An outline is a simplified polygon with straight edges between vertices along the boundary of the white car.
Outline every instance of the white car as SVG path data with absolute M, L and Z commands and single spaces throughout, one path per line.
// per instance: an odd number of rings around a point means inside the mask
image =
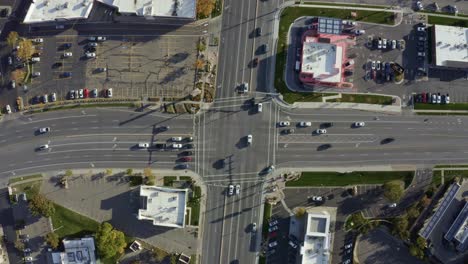
M 72 52 L 65 52 L 63 55 L 64 58 L 71 57 L 72 57 Z
M 39 146 L 38 150 L 39 149 L 40 150 L 44 150 L 49 149 L 49 148 L 48 144 L 43 145 Z
M 327 130 L 325 129 L 318 129 L 314 132 L 316 132 L 316 134 L 326 134 L 327 132 Z
M 33 72 L 32 75 L 32 77 L 38 77 L 42 74 L 39 72 Z
M 277 225 L 278 223 L 278 221 L 277 220 L 273 220 L 269 222 L 269 226 L 271 227 Z
M 173 137 L 170 139 L 174 142 L 178 142 L 182 141 L 182 137 Z
M 271 227 L 270 226 L 269 231 L 270 233 L 278 230 L 278 226 L 276 225 Z
M 378 61 L 376 63 L 376 70 L 381 70 L 381 63 L 382 62 Z
M 389 205 L 390 208 L 394 208 L 398 205 L 395 203 L 393 203 Z
M 378 40 L 378 49 L 381 49 L 382 47 L 382 40 Z
M 149 143 L 143 142 L 145 143 L 141 142 L 139 144 L 138 142 L 138 147 L 141 148 L 149 148 Z
M 228 193 L 229 195 L 233 195 L 234 193 L 234 187 L 231 183 L 228 187 Z
M 43 43 L 43 38 L 36 38 L 32 40 L 33 42 L 38 43 Z
M 88 40 L 91 41 L 105 41 L 106 39 L 106 37 L 100 36 L 91 36 L 93 37 L 88 37 Z
M 271 248 L 273 248 L 277 246 L 278 244 L 278 242 L 276 241 L 274 241 L 268 244 L 270 245 L 267 245 Z
M 96 56 L 96 54 L 92 52 L 86 52 L 85 54 L 87 58 L 95 58 Z
M 247 137 L 247 142 L 250 146 L 251 143 L 252 145 L 253 137 L 250 133 Z
M 182 148 L 182 144 L 174 143 L 172 144 L 172 148 L 177 149 L 181 149 Z
M 394 49 L 396 49 L 396 44 L 397 44 L 396 40 L 392 40 L 391 44 L 391 48 Z
M 39 128 L 39 132 L 43 134 L 51 131 L 50 128 L 51 127 L 42 127 L 44 128 Z
M 450 99 L 449 94 L 446 94 L 445 103 L 448 104 L 450 103 Z
M 285 127 L 290 125 L 290 122 L 288 121 L 283 121 L 279 122 L 279 124 L 280 127 Z
M 78 92 L 78 98 L 84 98 L 83 89 L 79 89 Z
M 354 125 L 356 127 L 364 127 L 365 125 L 365 123 L 363 122 L 355 122 Z
M 417 1 L 416 6 L 418 11 L 419 10 L 423 10 L 423 6 L 421 2 L 422 1 Z
M 249 85 L 248 83 L 245 83 L 241 84 L 238 88 L 238 92 L 241 93 L 245 93 L 249 91 Z
M 437 96 L 437 103 L 440 104 L 441 102 L 441 96 L 439 93 Z
M 323 197 L 319 196 L 313 196 L 312 199 L 314 201 L 323 201 Z
M 343 261 L 343 264 L 350 264 L 351 262 L 351 260 L 349 259 L 345 259 L 347 260 Z
M 5 107 L 7 114 L 11 114 L 12 110 L 11 112 L 11 108 L 10 105 L 6 105 Z
M 252 223 L 252 232 L 256 232 L 257 228 L 257 227 L 256 223 Z
M 371 63 L 371 69 L 374 70 L 376 69 L 376 63 L 377 62 L 373 61 Z
M 113 94 L 112 92 L 112 88 L 108 88 L 110 89 L 107 89 L 107 96 L 108 98 L 112 98 Z
M 33 62 L 40 62 L 40 57 L 32 57 L 31 60 Z
M 387 47 L 387 41 L 388 40 L 384 39 L 382 41 L 382 49 L 386 49 Z
M 57 100 L 56 97 L 56 93 L 55 92 L 51 94 L 51 101 L 54 102 Z
M 33 261 L 33 258 L 31 257 L 26 257 L 24 258 L 25 260 L 26 261 L 30 262 Z
M 72 89 L 69 93 L 69 98 L 71 99 L 75 99 L 75 91 L 73 90 Z
M 420 32 L 424 32 L 426 28 L 424 27 L 417 27 L 417 31 Z
M 297 244 L 292 241 L 288 241 L 290 242 L 288 244 L 293 248 L 295 249 L 299 246 Z
M 90 47 L 97 47 L 98 45 L 98 43 L 94 42 L 89 42 L 87 45 Z
M 238 183 L 235 188 L 236 195 L 239 195 L 240 193 L 240 186 Z
M 311 126 L 311 122 L 303 121 L 302 120 L 299 124 L 299 126 L 304 127 L 310 127 Z
M 262 112 L 262 107 L 263 109 L 262 104 L 263 103 L 259 103 L 257 106 L 257 110 L 258 112 Z
M 343 248 L 348 249 L 352 248 L 353 244 L 351 243 L 348 244 L 344 246 L 346 247 Z

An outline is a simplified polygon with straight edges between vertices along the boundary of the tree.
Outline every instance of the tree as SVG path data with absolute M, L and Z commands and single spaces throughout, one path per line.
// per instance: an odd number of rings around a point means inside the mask
M 46 242 L 54 249 L 56 249 L 58 247 L 59 243 L 59 238 L 57 234 L 53 232 L 51 232 L 47 234 L 45 238 Z
M 15 248 L 21 251 L 23 251 L 25 247 L 24 243 L 21 240 L 17 239 L 14 244 Z
M 45 197 L 44 195 L 40 194 L 35 194 L 30 201 L 29 206 L 29 208 L 31 212 L 31 214 L 36 216 L 41 215 L 45 217 L 49 217 L 53 215 L 55 212 L 55 208 L 52 202 Z
M 65 172 L 65 176 L 67 177 L 71 177 L 73 174 L 72 170 L 71 169 L 67 169 Z
M 151 167 L 147 167 L 145 168 L 143 173 L 145 177 L 149 177 L 153 176 L 152 170 Z
M 7 39 L 8 46 L 9 44 L 12 48 L 16 46 L 18 41 L 19 37 L 18 33 L 14 31 L 11 31 L 8 35 L 6 41 Z
M 27 39 L 23 39 L 19 41 L 18 57 L 24 61 L 26 61 L 30 59 L 35 51 L 34 47 L 31 40 Z
M 105 174 L 109 176 L 112 175 L 112 171 L 113 173 L 112 169 L 106 169 Z
M 205 61 L 201 59 L 197 59 L 194 65 L 196 69 L 200 70 L 201 68 L 202 70 L 205 65 Z
M 415 205 L 411 206 L 411 207 L 407 209 L 407 214 L 410 219 L 413 218 L 413 219 L 418 217 L 420 213 L 416 205 Z
M 398 217 L 400 218 L 395 218 L 393 222 L 393 228 L 392 233 L 397 234 L 400 238 L 405 239 L 409 238 L 409 230 L 408 232 L 409 223 L 407 217 Z
M 403 189 L 401 185 L 398 181 L 390 181 L 392 182 L 388 182 L 383 185 L 384 193 L 384 195 L 389 201 L 394 202 L 398 202 L 401 198 L 403 194 Z
M 425 239 L 423 237 L 419 236 L 418 237 L 416 240 L 416 244 L 419 248 L 423 250 L 424 249 L 427 247 L 427 243 Z
M 302 207 L 297 207 L 295 211 L 296 211 L 295 216 L 297 217 L 301 217 L 305 214 L 306 210 L 306 209 Z
M 214 7 L 215 3 L 215 1 L 213 0 L 197 0 L 197 14 L 201 17 L 208 17 L 211 13 Z
M 11 72 L 11 74 L 10 79 L 16 81 L 17 83 L 21 83 L 24 79 L 26 74 L 24 70 L 20 69 L 17 69 Z
M 133 169 L 130 168 L 126 170 L 126 174 L 130 176 L 134 175 L 133 174 Z
M 206 45 L 202 42 L 200 41 L 197 45 L 197 50 L 200 52 L 202 52 L 206 50 Z
M 113 228 L 111 224 L 107 222 L 103 222 L 100 226 L 96 234 L 96 243 L 98 251 L 103 258 L 109 258 L 123 253 L 126 246 L 125 238 L 124 233 Z

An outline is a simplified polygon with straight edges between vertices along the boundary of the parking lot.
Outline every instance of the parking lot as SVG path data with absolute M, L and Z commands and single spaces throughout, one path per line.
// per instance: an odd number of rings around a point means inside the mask
M 295 188 L 286 188 L 284 191 L 286 205 L 291 209 L 298 207 L 321 206 L 337 208 L 336 220 L 334 228 L 335 231 L 332 238 L 333 247 L 332 258 L 332 263 L 340 263 L 350 257 L 348 250 L 343 247 L 348 244 L 353 243 L 355 236 L 352 232 L 345 233 L 343 228 L 346 217 L 351 214 L 360 211 L 367 217 L 384 217 L 391 212 L 388 207 L 388 202 L 383 198 L 381 186 L 376 185 L 362 185 L 357 187 L 357 195 L 351 196 L 349 189 L 340 187 L 317 187 Z M 278 219 L 279 225 L 279 229 L 276 236 L 278 243 L 274 253 L 268 252 L 268 263 L 288 263 L 289 259 L 296 259 L 296 252 L 288 244 L 288 238 L 290 226 L 290 218 L 289 214 L 280 203 L 273 207 L 273 212 L 272 217 Z M 322 196 L 324 201 L 318 202 L 312 200 L 312 196 Z
M 106 90 L 112 88 L 114 98 L 126 98 L 155 97 L 178 98 L 185 97 L 193 90 L 195 75 L 194 67 L 196 52 L 195 44 L 198 38 L 183 36 L 184 42 L 177 36 L 168 37 L 134 36 L 103 36 L 104 40 L 89 40 L 89 36 L 63 35 L 32 38 L 35 49 L 33 57 L 31 82 L 23 86 L 17 86 L 16 90 L 6 86 L 10 85 L 9 78 L 9 72 L 14 67 L 9 65 L 10 48 L 6 46 L 7 51 L 4 60 L 3 74 L 7 78 L 3 83 L 3 89 L 13 93 L 10 99 L 15 98 L 16 94 L 23 97 L 25 104 L 43 102 L 43 98 L 35 98 L 47 94 L 50 102 L 52 93 L 56 93 L 57 100 L 70 99 L 69 92 L 73 90 L 87 89 L 91 91 L 97 89 L 99 97 L 107 96 Z
M 354 26 L 345 25 L 343 33 L 352 35 L 355 30 L 364 30 L 365 33 L 356 36 L 356 45 L 347 50 L 347 59 L 354 59 L 354 72 L 346 72 L 347 80 L 352 79 L 354 87 L 349 89 L 339 89 L 319 87 L 313 87 L 317 91 L 338 91 L 387 94 L 400 96 L 403 100 L 403 104 L 411 105 L 412 94 L 424 92 L 450 94 L 450 102 L 468 102 L 468 93 L 465 88 L 468 80 L 468 72 L 464 71 L 437 69 L 430 64 L 430 28 L 423 29 L 427 19 L 425 15 L 417 14 L 403 14 L 401 25 L 389 26 L 357 22 Z M 301 34 L 306 30 L 309 19 L 297 19 L 292 29 L 291 46 L 288 50 L 292 55 L 288 62 L 290 66 L 288 70 L 288 75 L 294 75 L 289 83 L 302 89 L 293 65 L 300 54 L 295 52 L 301 47 Z M 395 70 L 391 65 L 395 63 L 403 67 L 404 71 L 404 80 L 400 83 L 395 82 Z

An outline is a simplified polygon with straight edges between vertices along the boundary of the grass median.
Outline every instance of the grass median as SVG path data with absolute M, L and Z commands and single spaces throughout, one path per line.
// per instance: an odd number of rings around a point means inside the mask
M 460 103 L 440 104 L 420 103 L 416 103 L 414 106 L 414 109 L 417 110 L 468 110 L 468 103 Z
M 358 103 L 373 104 L 390 105 L 392 104 L 393 100 L 391 96 L 374 95 L 362 94 L 341 94 L 342 98 L 333 99 L 331 100 L 327 100 L 327 102 L 339 102 Z
M 13 178 L 12 177 L 9 181 L 9 184 L 12 184 L 17 182 L 24 181 L 37 178 L 42 178 L 42 174 L 36 174 L 32 175 L 24 176 Z
M 466 19 L 461 19 L 457 18 L 454 16 L 453 18 L 428 15 L 428 23 L 431 24 L 444 25 L 451 26 L 464 27 L 468 27 L 468 20 Z
M 55 214 L 51 217 L 54 229 L 57 234 L 60 238 L 67 237 L 84 237 L 82 236 L 93 234 L 97 232 L 99 226 L 98 222 L 94 220 L 61 206 L 57 204 L 54 204 L 55 210 Z
M 468 178 L 468 169 L 466 170 L 452 170 L 448 169 L 450 170 L 444 170 L 444 183 L 446 183 L 452 181 L 455 177 Z M 433 171 L 432 183 L 439 187 L 442 182 L 442 171 L 440 170 L 435 170 L 437 171 Z
M 320 2 L 304 2 L 303 5 L 315 5 L 334 6 L 343 6 L 348 7 L 367 8 L 384 9 L 388 9 L 392 7 L 389 6 L 377 5 L 357 4 L 339 3 Z
M 336 93 L 295 92 L 288 89 L 283 79 L 283 76 L 286 63 L 287 48 L 286 43 L 288 31 L 291 24 L 296 19 L 303 16 L 313 16 L 330 17 L 346 19 L 352 19 L 358 21 L 386 24 L 394 24 L 394 12 L 376 11 L 349 10 L 339 9 L 306 7 L 305 7 L 286 7 L 281 14 L 279 26 L 277 51 L 276 55 L 275 76 L 274 84 L 276 89 L 283 97 L 284 101 L 291 104 L 295 102 L 321 102 L 323 96 L 336 95 Z M 379 104 L 379 102 L 373 100 L 374 98 L 370 99 L 366 99 L 367 103 Z M 357 17 L 351 17 L 351 12 L 357 12 Z
M 414 175 L 413 171 L 367 171 L 365 172 L 351 172 L 347 173 L 331 172 L 303 172 L 298 180 L 294 181 L 288 181 L 286 184 L 287 187 L 318 186 L 345 186 L 349 185 L 372 184 L 383 184 L 390 181 L 397 180 L 402 180 L 405 184 L 405 189 L 411 182 Z

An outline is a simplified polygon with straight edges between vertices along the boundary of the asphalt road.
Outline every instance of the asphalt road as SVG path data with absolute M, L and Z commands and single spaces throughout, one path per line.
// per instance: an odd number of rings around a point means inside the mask
M 101 108 L 97 109 L 73 110 L 20 116 L 6 115 L 1 123 L 0 145 L 3 150 L 0 154 L 1 163 L 0 168 L 0 182 L 5 184 L 8 178 L 18 174 L 35 173 L 39 171 L 68 168 L 115 167 L 134 167 L 173 168 L 181 151 L 156 151 L 152 149 L 139 149 L 135 147 L 138 142 L 166 143 L 174 136 L 188 137 L 193 135 L 193 119 L 189 116 L 174 117 L 174 116 L 148 112 L 142 113 L 119 108 Z M 51 132 L 40 135 L 36 131 L 41 127 L 51 127 Z M 49 150 L 36 151 L 36 148 L 43 144 L 49 144 Z M 167 132 L 158 132 L 157 127 L 164 126 L 171 126 Z
M 413 165 L 422 167 L 439 163 L 449 164 L 464 162 L 468 153 L 461 142 L 467 139 L 468 121 L 465 116 L 413 116 L 401 115 L 395 116 L 377 115 L 373 113 L 350 111 L 343 112 L 330 110 L 305 110 L 282 111 L 278 113 L 280 120 L 289 120 L 293 126 L 300 121 L 312 121 L 312 127 L 306 128 L 297 128 L 295 133 L 291 135 L 282 135 L 277 131 L 277 145 L 276 164 L 282 167 L 315 166 L 313 167 L 383 165 Z M 327 135 L 314 135 L 313 131 L 325 122 L 333 122 L 334 126 L 327 129 Z M 362 121 L 366 123 L 365 127 L 355 128 L 351 125 L 357 121 Z M 331 144 L 330 148 L 319 151 L 318 147 L 325 144 Z M 384 142 L 389 138 L 393 138 L 391 142 Z

